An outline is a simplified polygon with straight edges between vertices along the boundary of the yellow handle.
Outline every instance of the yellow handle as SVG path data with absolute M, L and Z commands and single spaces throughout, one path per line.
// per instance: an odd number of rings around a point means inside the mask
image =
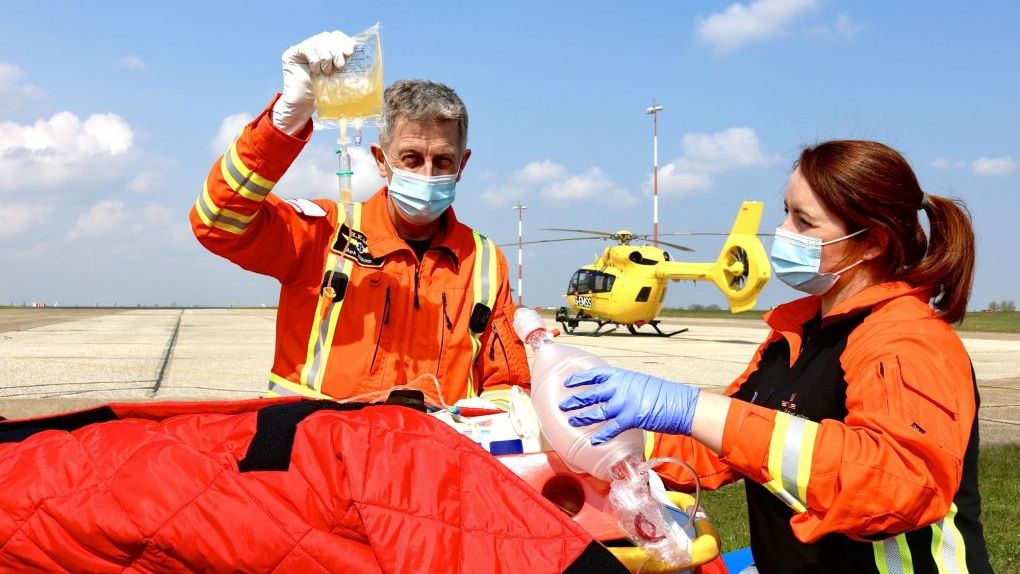
M 715 529 L 706 516 L 696 517 L 694 523 L 696 536 L 691 542 L 691 563 L 674 567 L 655 560 L 649 560 L 650 556 L 645 550 L 639 547 L 614 547 L 608 548 L 620 562 L 632 572 L 636 571 L 641 568 L 641 574 L 663 574 L 675 572 L 681 569 L 694 568 L 705 564 L 715 559 L 720 554 L 720 540 Z M 674 492 L 668 492 L 669 499 L 679 508 L 686 509 L 694 505 L 694 498 L 686 493 Z

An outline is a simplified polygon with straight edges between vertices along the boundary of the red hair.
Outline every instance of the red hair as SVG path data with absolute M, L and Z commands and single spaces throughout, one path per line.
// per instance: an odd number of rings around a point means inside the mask
M 932 287 L 934 308 L 950 323 L 963 320 L 972 287 L 975 256 L 974 234 L 969 214 L 962 201 L 930 195 L 922 190 L 912 169 L 899 152 L 878 142 L 844 140 L 826 142 L 804 149 L 797 163 L 802 175 L 819 199 L 846 223 L 848 231 L 860 229 L 883 230 L 889 239 L 886 249 L 876 260 L 879 277 L 883 280 L 903 280 L 913 285 Z M 919 219 L 920 209 L 927 213 L 930 225 L 930 237 L 926 235 Z

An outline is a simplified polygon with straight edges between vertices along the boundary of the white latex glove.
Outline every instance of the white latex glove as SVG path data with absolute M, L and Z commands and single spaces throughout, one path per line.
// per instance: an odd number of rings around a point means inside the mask
M 293 135 L 300 131 L 311 117 L 315 99 L 310 74 L 330 74 L 342 68 L 346 57 L 352 55 L 356 41 L 340 31 L 320 33 L 286 50 L 282 55 L 283 67 L 283 91 L 273 108 L 272 119 L 275 126 L 286 133 Z

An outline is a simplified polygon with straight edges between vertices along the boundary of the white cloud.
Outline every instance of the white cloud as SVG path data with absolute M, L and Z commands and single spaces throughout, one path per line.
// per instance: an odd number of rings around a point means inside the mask
M 240 133 L 246 124 L 251 122 L 254 117 L 251 113 L 242 112 L 225 117 L 221 122 L 218 132 L 211 142 L 210 147 L 215 154 L 222 154 Z
M 858 36 L 864 29 L 864 25 L 845 14 L 839 14 L 834 22 L 830 24 L 823 24 L 809 28 L 807 31 L 808 36 L 821 39 L 851 40 Z
M 94 114 L 82 121 L 71 112 L 59 112 L 47 120 L 40 119 L 33 124 L 20 124 L 13 122 L 0 122 L 0 171 L 4 176 L 0 181 L 0 191 L 9 190 L 21 191 L 58 188 L 73 182 L 77 185 L 88 185 L 111 180 L 133 168 L 126 158 L 134 143 L 134 133 L 126 121 L 116 114 Z
M 35 204 L 6 204 L 0 203 L 0 240 L 16 235 L 37 224 L 44 222 L 52 210 L 51 206 Z
M 321 147 L 307 147 L 285 174 L 274 189 L 274 193 L 281 197 L 288 198 L 338 198 L 337 157 L 333 152 Z M 374 160 L 366 147 L 352 147 L 348 148 L 352 161 L 352 188 L 354 199 L 360 201 L 367 199 L 386 183 L 380 176 Z
M 116 200 L 104 200 L 92 206 L 86 213 L 80 215 L 74 228 L 68 231 L 66 235 L 67 239 L 76 239 L 103 236 L 121 228 L 128 217 L 124 203 Z
M 120 58 L 117 63 L 118 67 L 125 69 L 138 70 L 142 70 L 147 68 L 146 62 L 138 56 L 129 54 Z
M 524 184 L 540 184 L 562 178 L 566 175 L 566 169 L 561 165 L 549 160 L 532 161 L 513 174 L 513 179 Z
M 585 201 L 589 200 L 601 203 L 627 206 L 637 203 L 637 198 L 625 188 L 617 184 L 608 177 L 602 169 L 594 165 L 583 172 L 571 175 L 548 184 L 539 192 L 544 199 L 559 202 Z
M 33 85 L 22 82 L 23 73 L 19 67 L 13 64 L 0 61 L 0 106 L 8 110 L 21 107 L 30 101 L 39 97 L 44 93 L 41 89 Z
M 510 184 L 500 184 L 488 188 L 480 194 L 481 200 L 486 204 L 492 207 L 503 207 L 515 204 L 518 201 L 522 200 L 530 194 L 527 186 L 521 186 Z
M 557 203 L 580 201 L 627 206 L 635 204 L 638 200 L 629 190 L 613 181 L 600 167 L 592 166 L 579 173 L 570 173 L 564 166 L 547 159 L 530 162 L 496 184 L 490 186 L 481 193 L 480 197 L 482 201 L 491 207 L 505 207 L 533 195 L 537 195 L 546 201 Z
M 718 132 L 707 134 L 687 134 L 682 139 L 683 156 L 659 168 L 659 190 L 661 194 L 682 196 L 710 189 L 713 184 L 711 174 L 747 168 L 773 165 L 780 157 L 776 155 L 771 155 L 764 152 L 754 130 L 747 127 L 734 127 Z M 652 174 L 649 175 L 643 187 L 649 191 L 652 187 Z
M 1007 175 L 1015 171 L 1017 166 L 1015 161 L 1009 157 L 996 157 L 992 158 L 982 157 L 973 161 L 971 166 L 974 174 L 981 176 L 998 176 Z
M 660 192 L 666 195 L 684 196 L 711 188 L 713 183 L 710 175 L 706 172 L 686 171 L 679 167 L 678 162 L 672 162 L 659 169 L 658 179 Z M 650 179 L 647 186 L 651 186 Z
M 958 169 L 966 166 L 966 162 L 958 161 L 943 157 L 937 157 L 931 162 L 931 166 L 935 169 L 942 170 L 947 170 Z
M 78 216 L 75 226 L 64 235 L 66 240 L 100 240 L 108 254 L 140 253 L 143 246 L 154 247 L 164 252 L 168 245 L 178 246 L 191 243 L 188 239 L 191 234 L 187 224 L 186 214 L 159 204 L 151 203 L 140 206 L 129 206 L 120 200 L 106 199 L 100 201 Z
M 864 28 L 863 24 L 854 20 L 845 14 L 838 14 L 836 22 L 834 26 L 834 30 L 837 37 L 848 39 L 854 39 Z
M 696 33 L 700 41 L 707 45 L 715 52 L 719 54 L 731 52 L 750 42 L 771 38 L 783 34 L 794 20 L 817 7 L 817 0 L 756 0 L 747 5 L 736 3 L 729 6 L 724 11 L 696 20 Z

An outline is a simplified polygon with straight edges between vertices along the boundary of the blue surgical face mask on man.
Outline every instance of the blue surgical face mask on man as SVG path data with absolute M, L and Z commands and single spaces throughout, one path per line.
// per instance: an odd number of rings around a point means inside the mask
M 408 171 L 394 168 L 384 156 L 386 163 L 392 174 L 388 187 L 388 193 L 394 204 L 400 211 L 404 219 L 413 224 L 422 225 L 436 221 L 454 201 L 456 184 L 459 174 L 428 176 L 421 175 Z
M 842 273 L 861 263 L 863 259 L 838 271 L 824 273 L 820 271 L 822 248 L 824 246 L 843 241 L 867 231 L 865 228 L 846 236 L 827 241 L 777 228 L 775 234 L 770 255 L 771 262 L 777 277 L 783 282 L 793 288 L 812 295 L 822 295 L 832 289 Z

